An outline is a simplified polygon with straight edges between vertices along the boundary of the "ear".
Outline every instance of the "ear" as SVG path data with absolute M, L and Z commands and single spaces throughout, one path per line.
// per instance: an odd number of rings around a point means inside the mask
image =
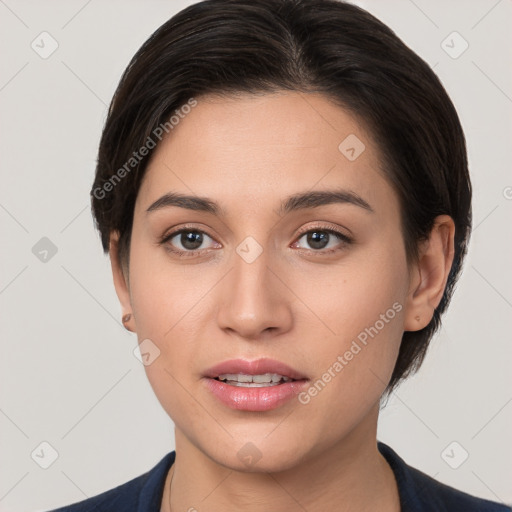
M 454 242 L 455 226 L 452 218 L 447 215 L 441 215 L 435 218 L 434 224 L 428 239 L 420 247 L 419 258 L 411 272 L 411 279 L 406 307 L 404 331 L 415 331 L 420 330 L 427 326 L 433 317 L 434 311 L 441 301 L 446 285 L 454 256 Z
M 130 315 L 129 319 L 122 322 L 125 328 L 132 332 L 136 332 L 135 320 L 133 315 L 130 295 L 128 273 L 128 268 L 123 268 L 120 261 L 119 254 L 119 246 L 118 242 L 119 238 L 119 233 L 115 231 L 111 233 L 109 245 L 109 251 L 114 285 L 122 310 L 122 318 L 126 315 Z

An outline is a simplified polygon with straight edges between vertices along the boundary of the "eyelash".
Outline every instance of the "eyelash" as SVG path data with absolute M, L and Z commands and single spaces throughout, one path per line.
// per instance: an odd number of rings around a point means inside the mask
M 319 225 L 300 231 L 296 240 L 297 242 L 305 235 L 312 232 L 318 232 L 327 233 L 336 237 L 341 241 L 341 247 L 325 250 L 318 250 L 297 249 L 301 252 L 312 252 L 321 256 L 329 255 L 342 250 L 349 244 L 353 243 L 353 239 L 340 231 L 324 226 Z M 160 238 L 159 243 L 161 245 L 169 245 L 165 248 L 178 257 L 183 258 L 193 257 L 202 252 L 206 249 L 202 249 L 187 251 L 171 248 L 168 242 L 178 234 L 190 232 L 204 234 L 213 239 L 207 232 L 196 228 L 184 226 L 180 229 L 164 235 Z

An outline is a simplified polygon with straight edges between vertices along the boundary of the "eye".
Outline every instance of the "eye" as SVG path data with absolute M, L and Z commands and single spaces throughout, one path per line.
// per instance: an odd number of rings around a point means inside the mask
M 300 249 L 308 249 L 308 247 L 304 247 L 300 245 L 300 241 L 304 239 L 305 243 L 309 245 L 313 252 L 320 252 L 323 254 L 327 253 L 328 254 L 341 250 L 354 241 L 350 237 L 339 231 L 321 226 L 305 231 L 300 238 L 293 245 Z
M 160 243 L 166 246 L 169 251 L 181 257 L 195 256 L 199 252 L 205 251 L 209 248 L 204 246 L 209 240 L 212 241 L 214 240 L 205 232 L 201 230 L 189 228 L 184 228 L 167 234 L 161 239 Z
M 214 241 L 205 231 L 193 228 L 182 227 L 181 229 L 165 234 L 161 239 L 159 243 L 167 248 L 165 249 L 179 257 L 193 257 L 202 252 L 206 252 L 210 249 L 222 247 L 222 245 Z M 333 253 L 344 249 L 345 247 L 353 242 L 352 238 L 337 230 L 323 226 L 318 226 L 302 232 L 300 237 L 291 247 L 297 248 L 324 255 Z M 304 239 L 310 247 L 309 249 L 301 245 L 300 241 Z M 208 240 L 215 243 L 207 247 Z

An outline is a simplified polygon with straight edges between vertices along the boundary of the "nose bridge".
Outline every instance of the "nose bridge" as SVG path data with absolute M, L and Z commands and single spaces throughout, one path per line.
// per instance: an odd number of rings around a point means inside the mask
M 265 296 L 271 293 L 273 287 L 269 282 L 269 273 L 271 273 L 269 266 L 271 258 L 270 250 L 262 245 L 252 236 L 248 236 L 237 246 L 233 255 L 232 289 L 233 293 L 236 297 L 236 304 L 240 305 L 242 309 L 247 308 L 247 315 L 253 308 L 260 308 L 269 301 L 270 297 Z
M 219 315 L 219 323 L 222 328 L 230 328 L 245 337 L 252 337 L 257 336 L 263 331 L 270 328 L 285 329 L 290 321 L 290 313 L 287 305 L 282 283 L 274 274 L 272 259 L 272 251 L 261 244 L 253 237 L 248 236 L 236 246 L 232 259 L 232 270 L 224 284 Z

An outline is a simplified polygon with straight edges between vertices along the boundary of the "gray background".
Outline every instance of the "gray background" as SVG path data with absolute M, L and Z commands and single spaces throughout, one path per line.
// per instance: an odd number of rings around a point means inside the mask
M 88 206 L 98 142 L 109 102 L 120 77 L 133 54 L 156 28 L 191 1 L 57 0 L 50 2 L 0 0 L 1 68 L 0 72 L 1 156 L 0 222 L 3 233 L 0 272 L 1 343 L 0 374 L 0 510 L 12 512 L 43 510 L 87 498 L 146 472 L 174 447 L 173 425 L 152 392 L 141 363 L 133 355 L 137 337 L 123 329 L 108 260 L 103 256 Z M 379 439 L 389 444 L 409 463 L 445 483 L 480 496 L 512 503 L 512 407 L 510 322 L 512 303 L 512 285 L 510 232 L 512 203 L 511 142 L 512 73 L 509 36 L 512 28 L 512 0 L 486 1 L 367 0 L 358 2 L 386 23 L 434 68 L 454 102 L 466 132 L 474 191 L 474 230 L 465 269 L 439 335 L 434 340 L 422 370 L 395 393 L 380 417 Z M 59 44 L 55 52 L 46 58 L 39 56 L 54 44 L 45 31 Z M 451 32 L 457 31 L 470 47 L 455 59 L 465 43 Z M 46 470 L 39 466 L 50 464 L 53 449 L 59 456 Z M 466 451 L 470 456 L 460 465 Z

